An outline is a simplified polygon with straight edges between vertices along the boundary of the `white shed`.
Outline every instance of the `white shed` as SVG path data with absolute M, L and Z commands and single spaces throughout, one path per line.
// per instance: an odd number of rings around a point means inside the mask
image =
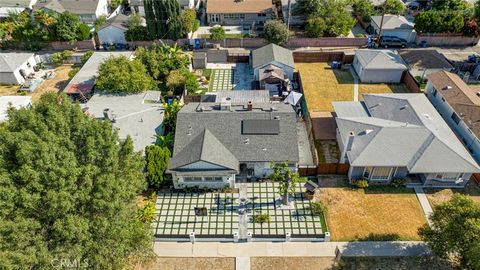
M 385 50 L 377 50 L 361 49 L 355 51 L 355 55 L 353 63 L 354 68 L 361 81 L 367 83 L 400 83 L 403 74 L 407 69 L 407 67 L 400 56 L 395 51 Z
M 127 30 L 128 16 L 120 14 L 106 21 L 104 25 L 101 26 L 97 33 L 100 44 L 107 43 L 105 44 L 117 43 L 122 44 L 126 44 L 127 42 L 125 35 L 125 33 Z
M 33 67 L 37 64 L 33 53 L 0 53 L 0 84 L 22 84 L 26 81 L 24 77 L 34 72 Z
M 259 82 L 260 78 L 259 70 L 267 66 L 272 65 L 280 69 L 287 75 L 290 80 L 293 80 L 294 64 L 294 60 L 292 51 L 274 44 L 270 44 L 253 51 L 251 60 L 254 71 L 255 79 Z

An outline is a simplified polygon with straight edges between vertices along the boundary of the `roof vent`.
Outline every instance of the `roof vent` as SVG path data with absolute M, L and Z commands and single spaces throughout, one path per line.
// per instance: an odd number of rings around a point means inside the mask
M 274 106 L 272 106 L 271 109 L 273 111 L 278 111 L 278 109 Z
M 249 138 L 245 138 L 247 139 L 244 139 L 244 144 L 249 144 Z
M 276 120 L 280 120 L 280 116 L 274 116 L 275 121 Z
M 477 92 L 476 95 L 480 97 L 480 92 Z
M 424 117 L 428 119 L 430 119 L 430 118 L 429 114 L 424 114 Z
M 442 89 L 445 90 L 451 90 L 452 88 L 452 86 L 447 85 Z
M 366 129 L 365 132 L 366 136 L 367 135 L 372 132 L 374 131 L 371 129 Z

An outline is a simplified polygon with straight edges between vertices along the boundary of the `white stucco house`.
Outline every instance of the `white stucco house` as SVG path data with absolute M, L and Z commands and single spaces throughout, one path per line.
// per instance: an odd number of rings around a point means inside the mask
M 109 15 L 108 0 L 39 0 L 33 7 L 34 10 L 38 10 L 40 9 L 62 13 L 66 11 L 78 15 L 81 21 L 88 24 L 93 24 L 97 18 Z
M 478 92 L 472 89 L 457 75 L 453 73 L 445 71 L 441 71 L 429 75 L 426 90 L 427 96 L 443 118 L 455 132 L 462 141 L 465 146 L 476 161 L 480 163 L 480 98 Z
M 407 69 L 407 67 L 400 56 L 395 51 L 385 50 L 378 50 L 360 49 L 355 51 L 355 54 L 353 63 L 353 67 L 361 81 L 367 83 L 400 83 L 403 74 Z
M 235 187 L 236 181 L 245 181 L 268 177 L 272 173 L 271 162 L 278 163 L 288 161 L 290 170 L 296 170 L 299 160 L 298 143 L 296 139 L 296 128 L 297 120 L 295 112 L 290 104 L 280 103 L 256 103 L 250 102 L 239 104 L 226 99 L 219 103 L 189 103 L 178 112 L 173 155 L 170 160 L 167 172 L 172 174 L 175 188 L 193 187 L 212 188 Z
M 34 67 L 37 63 L 35 57 L 33 53 L 0 53 L 0 84 L 23 84 L 25 81 L 25 77 L 34 72 Z
M 104 25 L 101 26 L 97 32 L 98 37 L 100 44 L 105 44 L 103 43 L 109 44 L 113 43 L 126 44 L 127 42 L 125 34 L 128 28 L 128 15 L 120 14 L 106 21 Z
M 31 106 L 31 96 L 0 96 L 0 123 L 6 121 L 8 118 L 8 109 L 11 108 L 19 109 L 22 108 L 27 108 Z
M 33 6 L 37 1 L 38 0 L 4 0 L 0 1 L 0 18 L 5 18 L 9 16 L 9 14 L 14 13 L 19 13 L 23 11 L 28 8 L 31 9 Z
M 407 20 L 404 16 L 396 15 L 384 15 L 383 26 L 381 22 L 383 16 L 372 16 L 371 19 L 371 24 L 370 24 L 373 29 L 374 34 L 378 35 L 380 31 L 380 25 L 382 25 L 382 31 L 381 36 L 392 36 L 404 39 L 409 43 L 415 42 L 416 36 L 416 32 L 414 29 L 414 23 Z
M 352 182 L 357 179 L 366 179 L 372 184 L 388 184 L 394 179 L 407 177 L 419 180 L 423 187 L 448 188 L 463 188 L 468 182 L 472 174 L 480 172 L 480 167 L 430 102 L 424 94 L 364 94 L 362 102 L 333 102 L 336 115 L 337 131 L 337 141 L 341 152 L 340 162 L 350 164 L 348 176 Z

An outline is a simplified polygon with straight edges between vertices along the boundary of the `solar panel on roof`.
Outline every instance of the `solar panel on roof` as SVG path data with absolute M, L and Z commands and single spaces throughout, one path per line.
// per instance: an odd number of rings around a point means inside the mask
M 249 135 L 278 135 L 279 133 L 279 120 L 243 120 L 242 123 L 242 134 Z

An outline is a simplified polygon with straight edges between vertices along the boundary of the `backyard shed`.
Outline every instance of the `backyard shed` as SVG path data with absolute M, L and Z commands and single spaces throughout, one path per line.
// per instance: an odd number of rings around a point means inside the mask
M 120 14 L 106 21 L 100 28 L 97 33 L 100 44 L 126 44 L 127 42 L 125 35 L 128 25 L 128 21 L 129 17 L 123 14 Z
M 34 72 L 33 67 L 37 64 L 33 53 L 0 53 L 0 84 L 22 84 L 25 82 L 25 78 L 30 74 Z
M 294 60 L 292 51 L 274 44 L 270 44 L 253 51 L 251 60 L 254 71 L 255 78 L 258 82 L 261 78 L 260 73 L 262 69 L 266 72 L 270 72 L 271 69 L 264 69 L 267 67 L 274 67 L 282 70 L 284 74 L 289 78 L 287 79 L 293 80 Z
M 354 59 L 353 66 L 358 76 L 362 82 L 371 83 L 400 83 L 403 73 L 407 68 L 402 59 L 397 53 L 389 50 L 374 50 L 362 49 L 360 50 L 356 50 Z

